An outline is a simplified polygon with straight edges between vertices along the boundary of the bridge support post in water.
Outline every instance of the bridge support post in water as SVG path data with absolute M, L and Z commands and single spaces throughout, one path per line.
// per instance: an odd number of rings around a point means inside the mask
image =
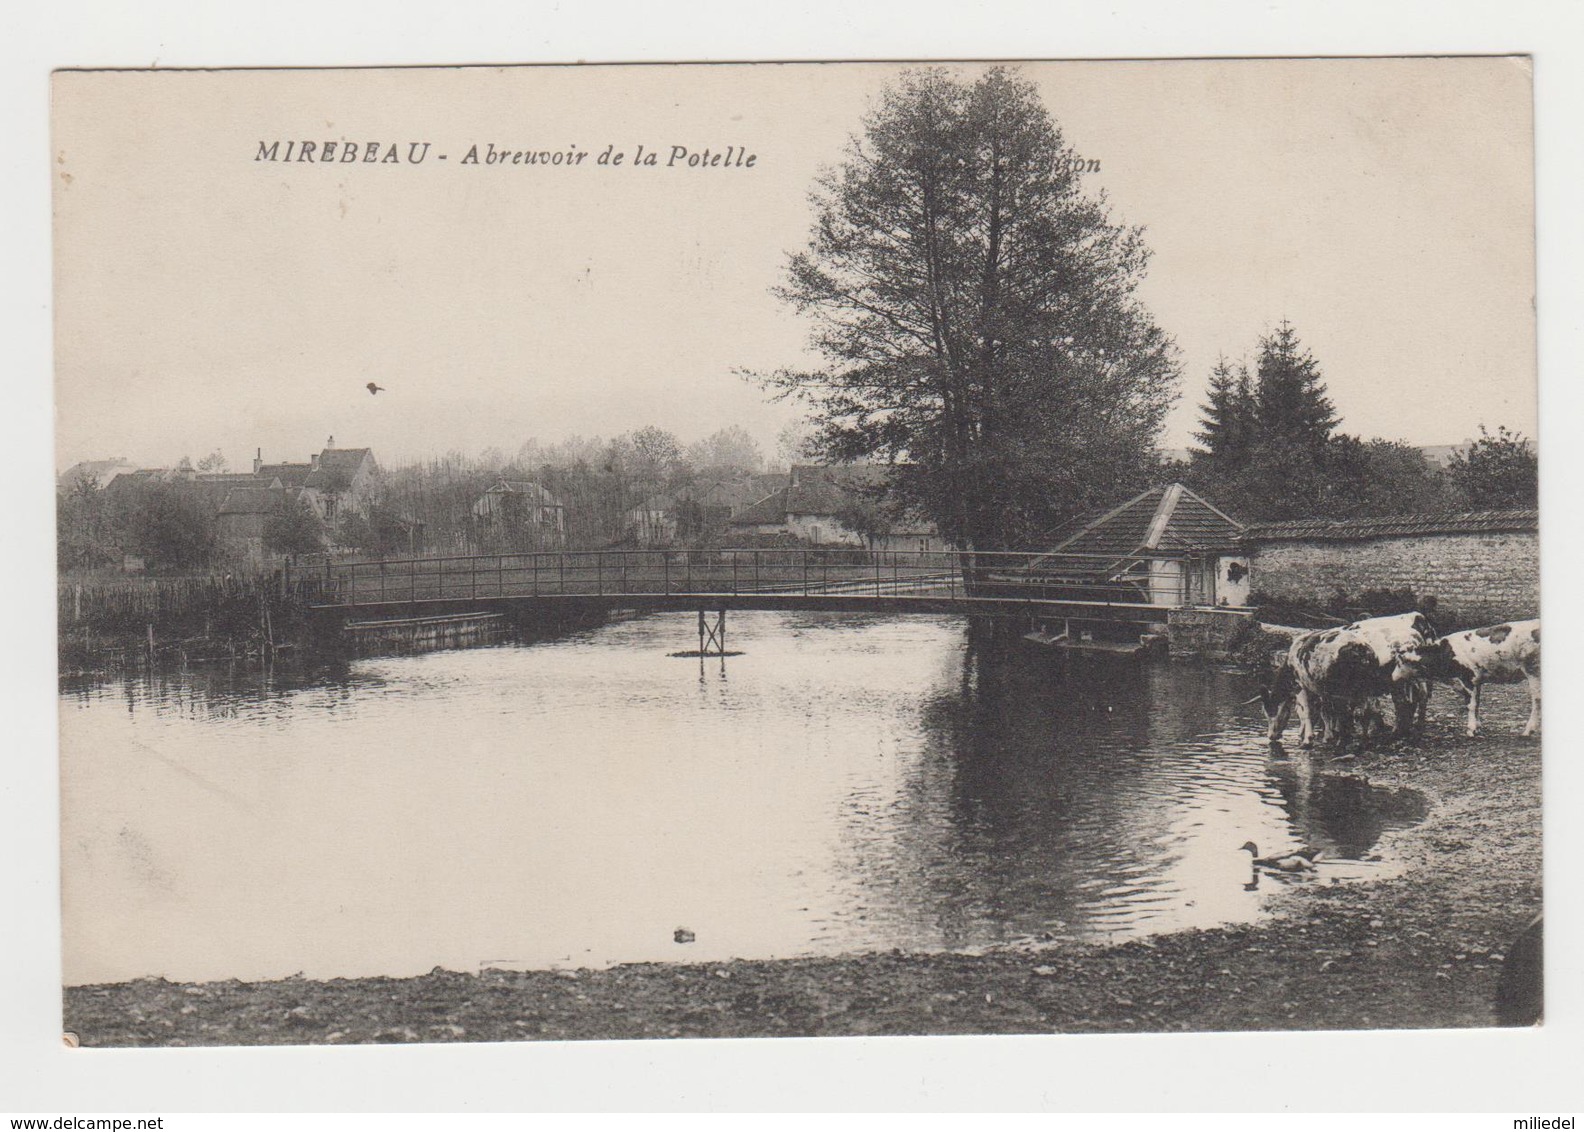
M 699 654 L 701 659 L 706 656 L 718 656 L 724 658 L 726 654 L 726 612 L 723 608 L 715 614 L 714 623 L 710 623 L 709 613 L 701 609 L 698 615 L 699 643 Z

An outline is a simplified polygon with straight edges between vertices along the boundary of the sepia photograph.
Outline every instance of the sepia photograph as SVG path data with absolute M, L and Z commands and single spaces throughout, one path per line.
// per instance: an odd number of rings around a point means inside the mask
M 207 70 L 59 70 L 51 77 L 62 1030 L 69 1047 L 294 1046 L 657 1039 L 1444 1030 L 1535 1027 L 1544 1023 L 1534 68 L 1525 56 L 577 65 Z

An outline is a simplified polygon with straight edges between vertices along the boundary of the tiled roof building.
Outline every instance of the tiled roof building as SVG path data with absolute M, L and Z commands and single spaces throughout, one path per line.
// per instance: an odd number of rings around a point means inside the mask
M 1052 554 L 1128 557 L 1152 550 L 1179 552 L 1235 547 L 1247 528 L 1179 482 L 1152 488 L 1110 510 L 1075 524 L 1051 549 Z

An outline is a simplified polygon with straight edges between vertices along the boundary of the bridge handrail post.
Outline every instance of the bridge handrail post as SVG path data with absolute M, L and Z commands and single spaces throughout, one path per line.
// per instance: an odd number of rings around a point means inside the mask
M 443 601 L 445 597 L 445 556 L 443 555 L 437 559 L 438 574 L 437 583 L 438 597 Z
M 566 554 L 563 552 L 558 555 L 559 577 L 559 591 L 563 596 L 567 594 L 566 583 Z
M 757 548 L 752 551 L 753 561 L 754 588 L 756 592 L 761 588 L 760 577 L 760 552 Z
M 662 574 L 663 594 L 670 595 L 669 582 L 669 554 L 666 550 L 661 550 L 662 566 Z
M 386 596 L 386 563 L 383 558 L 379 560 L 379 594 L 380 602 L 384 603 Z
M 600 596 L 604 596 L 603 557 L 602 551 L 596 551 L 596 560 L 595 564 L 597 589 Z
M 731 556 L 731 591 L 734 595 L 738 592 L 737 571 L 737 556 L 734 551 Z
M 535 552 L 531 554 L 531 567 L 532 571 L 531 584 L 533 597 L 537 597 L 539 593 L 539 580 L 540 558 L 539 553 Z
M 409 559 L 409 604 L 414 604 L 416 601 L 416 572 L 417 558 L 414 556 Z
M 808 577 L 809 563 L 808 550 L 805 548 L 800 551 L 802 571 L 802 591 L 804 596 L 807 596 L 809 591 L 809 581 Z
M 497 554 L 497 597 L 504 597 L 504 560 L 505 554 Z

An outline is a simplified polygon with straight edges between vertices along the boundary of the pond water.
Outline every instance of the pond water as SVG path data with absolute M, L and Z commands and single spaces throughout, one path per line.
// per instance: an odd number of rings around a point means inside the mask
M 1254 876 L 1245 840 L 1265 853 L 1311 843 L 1327 850 L 1316 883 L 1389 872 L 1393 862 L 1373 860 L 1380 835 L 1424 816 L 1419 795 L 1371 787 L 1317 757 L 1272 758 L 1245 678 L 1192 664 L 1065 664 L 1039 649 L 992 655 L 973 646 L 966 622 L 952 618 L 734 612 L 730 643 L 744 655 L 701 663 L 666 655 L 697 644 L 691 615 L 654 615 L 547 642 L 359 660 L 313 676 L 194 670 L 62 689 L 64 977 L 69 985 L 158 975 L 177 980 L 406 975 L 442 968 L 595 966 L 627 961 L 782 957 L 869 950 L 975 948 L 1033 937 L 1108 939 L 1257 918 L 1277 878 Z

